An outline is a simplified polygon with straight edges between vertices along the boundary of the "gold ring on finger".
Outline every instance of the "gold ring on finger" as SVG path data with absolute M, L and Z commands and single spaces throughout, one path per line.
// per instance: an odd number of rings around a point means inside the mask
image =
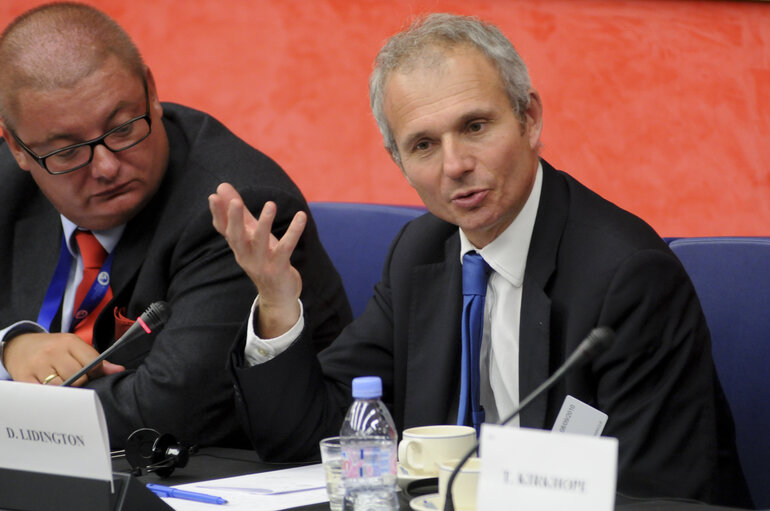
M 59 376 L 58 373 L 54 372 L 47 376 L 42 382 L 42 384 L 46 385 L 48 384 L 54 379 Z

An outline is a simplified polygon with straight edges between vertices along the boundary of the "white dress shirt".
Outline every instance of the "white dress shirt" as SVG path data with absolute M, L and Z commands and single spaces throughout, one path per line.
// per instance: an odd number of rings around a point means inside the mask
M 489 353 L 489 381 L 497 411 L 486 410 L 486 422 L 496 422 L 512 413 L 520 401 L 519 390 L 519 338 L 521 305 L 524 275 L 529 247 L 534 227 L 542 186 L 542 167 L 539 165 L 531 193 L 521 211 L 510 225 L 494 240 L 482 249 L 476 249 L 460 229 L 460 258 L 470 251 L 477 251 L 493 270 L 489 277 L 485 301 L 484 322 L 481 351 Z M 509 424 L 519 425 L 517 417 Z

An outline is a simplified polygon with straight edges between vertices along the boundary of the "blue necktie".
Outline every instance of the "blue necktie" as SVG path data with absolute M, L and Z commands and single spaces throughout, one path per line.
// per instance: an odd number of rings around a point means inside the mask
M 484 422 L 484 412 L 480 404 L 480 355 L 482 340 L 484 317 L 484 305 L 488 278 L 491 268 L 477 252 L 470 252 L 463 256 L 462 274 L 463 300 L 463 312 L 461 325 L 462 331 L 462 347 L 461 390 L 458 412 L 458 424 L 471 424 L 479 431 L 480 424 Z

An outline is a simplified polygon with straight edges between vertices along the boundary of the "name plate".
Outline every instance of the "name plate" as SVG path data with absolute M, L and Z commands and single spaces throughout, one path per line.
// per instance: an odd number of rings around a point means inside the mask
M 480 511 L 490 511 L 509 508 L 519 511 L 534 511 L 568 509 L 572 511 L 613 511 L 616 488 L 618 443 L 616 438 L 597 437 L 569 434 L 553 434 L 547 431 L 483 424 L 481 434 L 481 458 L 482 462 L 476 507 Z
M 102 407 L 97 395 L 93 390 L 5 381 L 0 381 L 0 468 L 32 472 L 108 481 L 112 484 L 112 471 L 106 423 Z

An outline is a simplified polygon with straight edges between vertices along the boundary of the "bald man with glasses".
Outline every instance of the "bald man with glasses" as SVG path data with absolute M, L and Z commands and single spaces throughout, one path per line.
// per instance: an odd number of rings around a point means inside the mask
M 152 302 L 167 301 L 172 314 L 162 331 L 140 337 L 74 383 L 97 391 L 103 405 L 113 448 L 121 447 L 135 429 L 149 427 L 199 445 L 246 445 L 235 418 L 233 388 L 226 371 L 227 353 L 252 302 L 254 288 L 211 223 L 207 197 L 221 181 L 234 182 L 255 212 L 269 200 L 282 205 L 273 232 L 281 237 L 296 212 L 308 210 L 301 192 L 275 162 L 239 139 L 209 115 L 179 105 L 160 102 L 155 81 L 129 36 L 111 19 L 91 6 L 62 2 L 32 9 L 12 22 L 0 36 L 0 168 L 1 175 L 0 254 L 0 378 L 58 386 L 112 345 Z M 351 318 L 341 281 L 321 245 L 311 219 L 292 261 L 309 285 L 302 298 L 317 350 L 327 345 Z

